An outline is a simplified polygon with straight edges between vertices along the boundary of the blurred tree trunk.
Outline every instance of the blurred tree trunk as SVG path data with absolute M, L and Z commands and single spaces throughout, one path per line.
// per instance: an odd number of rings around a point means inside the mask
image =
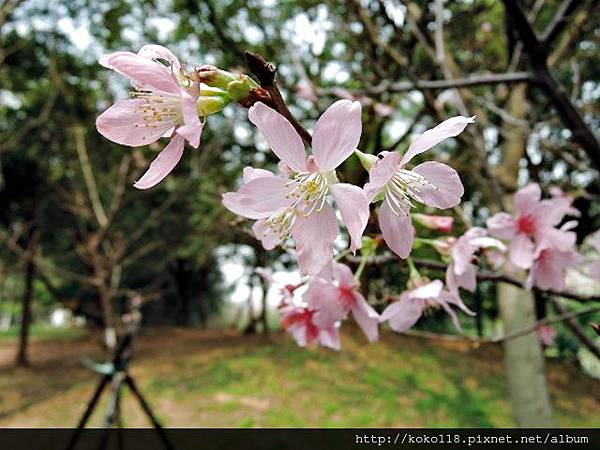
M 22 367 L 29 366 L 30 363 L 28 353 L 29 333 L 32 320 L 32 305 L 34 285 L 36 273 L 35 255 L 36 255 L 39 242 L 39 237 L 40 233 L 38 227 L 34 225 L 29 232 L 28 249 L 25 261 L 25 283 L 22 301 L 22 314 L 21 321 L 19 345 L 16 358 L 16 365 Z
M 518 427 L 553 427 L 554 423 L 547 385 L 544 360 L 541 347 L 536 332 L 503 342 L 504 347 L 508 381 L 514 418 Z M 504 283 L 498 285 L 498 295 L 500 314 L 506 334 L 532 326 L 536 320 L 534 297 L 531 293 Z M 502 147 L 503 159 L 500 175 L 502 183 L 513 190 L 517 188 L 520 160 L 526 151 L 527 141 L 527 134 L 525 130 L 505 124 L 503 128 L 505 139 Z M 522 84 L 514 87 L 507 106 L 508 113 L 519 119 L 525 119 L 527 111 L 527 86 Z M 506 206 L 513 209 L 512 197 L 504 199 Z
M 266 281 L 260 276 L 256 275 L 258 278 L 259 285 L 261 289 L 261 310 L 260 321 L 262 325 L 262 331 L 266 336 L 269 332 L 268 323 L 268 306 L 267 301 L 268 287 Z M 266 251 L 260 246 L 255 246 L 256 258 L 256 267 L 266 267 L 268 264 L 266 256 Z
M 103 319 L 105 344 L 108 350 L 113 350 L 116 346 L 117 340 L 116 327 L 112 302 L 112 297 L 108 289 L 103 286 L 99 288 L 99 299 L 102 310 L 102 315 Z

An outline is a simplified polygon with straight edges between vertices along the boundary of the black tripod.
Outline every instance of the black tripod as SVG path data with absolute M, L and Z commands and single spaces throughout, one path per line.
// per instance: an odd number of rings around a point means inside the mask
M 73 450 L 79 439 L 105 388 L 110 384 L 112 389 L 106 416 L 104 433 L 98 448 L 102 449 L 107 447 L 109 435 L 109 429 L 116 426 L 119 431 L 117 435 L 119 448 L 123 448 L 122 435 L 120 431 L 122 427 L 121 414 L 121 391 L 124 385 L 128 387 L 137 400 L 156 431 L 161 441 L 167 450 L 173 450 L 173 447 L 168 440 L 163 428 L 155 417 L 150 407 L 139 390 L 134 380 L 128 372 L 128 366 L 131 359 L 131 347 L 133 339 L 133 332 L 129 331 L 123 338 L 115 352 L 112 362 L 103 364 L 89 363 L 85 364 L 90 368 L 103 376 L 102 377 L 65 450 Z

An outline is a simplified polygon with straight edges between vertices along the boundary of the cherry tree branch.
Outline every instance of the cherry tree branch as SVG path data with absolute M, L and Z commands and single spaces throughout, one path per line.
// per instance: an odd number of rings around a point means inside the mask
M 567 95 L 551 73 L 547 64 L 548 54 L 547 41 L 539 39 L 517 0 L 503 0 L 506 10 L 516 29 L 537 79 L 540 85 L 552 102 L 552 104 L 565 125 L 572 131 L 574 140 L 581 145 L 596 168 L 600 169 L 600 144 Z M 563 28 L 562 21 L 567 19 L 561 19 L 557 25 L 549 30 L 547 38 L 555 39 Z M 566 5 L 564 17 L 568 16 L 568 12 L 573 10 L 574 6 Z
M 481 281 L 487 281 L 504 282 L 513 285 L 522 289 L 527 289 L 524 282 L 504 274 L 480 270 L 477 273 L 477 279 Z M 600 296 L 596 295 L 583 295 L 567 291 L 545 290 L 540 289 L 534 286 L 532 290 L 546 295 L 563 297 L 582 302 L 587 302 L 600 301 Z M 442 262 L 417 258 L 413 258 L 413 261 L 417 267 L 430 269 L 445 272 L 448 266 Z M 382 253 L 384 254 L 367 257 L 367 264 L 380 265 L 393 261 L 397 262 L 400 261 L 405 262 L 390 252 Z M 349 255 L 345 258 L 355 263 L 360 262 L 361 258 Z
M 532 325 L 494 338 L 476 338 L 459 335 L 446 334 L 417 330 L 409 330 L 403 333 L 410 336 L 450 341 L 469 342 L 475 345 L 490 344 L 497 344 L 529 334 L 537 330 L 541 326 L 554 324 L 564 322 L 568 324 L 573 321 L 577 324 L 576 317 L 589 314 L 600 311 L 600 305 L 593 306 L 575 311 L 569 311 L 561 305 L 561 313 L 552 317 L 547 317 L 536 322 Z M 586 345 L 593 353 L 600 357 L 600 349 L 592 342 L 593 347 Z M 581 330 L 586 339 L 590 340 L 588 336 Z
M 550 23 L 542 35 L 541 40 L 546 48 L 550 47 L 555 39 L 560 35 L 569 22 L 570 17 L 583 2 L 582 0 L 564 0 Z
M 550 298 L 551 303 L 557 312 L 564 316 L 566 320 L 565 325 L 571 329 L 571 330 L 580 340 L 594 355 L 600 359 L 600 348 L 587 334 L 582 328 L 576 319 L 574 315 L 570 315 L 566 307 L 556 298 Z
M 276 111 L 283 115 L 293 126 L 307 146 L 310 146 L 312 138 L 310 134 L 297 120 L 290 111 L 279 89 L 276 79 L 277 68 L 275 64 L 267 61 L 260 55 L 246 50 L 245 55 L 247 64 L 250 70 L 258 79 L 260 84 L 269 94 Z
M 349 92 L 354 95 L 377 95 L 387 92 L 399 93 L 415 90 L 443 90 L 453 88 L 457 88 L 508 83 L 530 82 L 534 83 L 537 82 L 536 76 L 531 72 L 523 71 L 517 72 L 478 74 L 470 75 L 466 77 L 440 80 L 417 80 L 413 81 L 385 82 L 360 90 L 347 90 L 339 87 L 325 88 L 316 88 L 317 93 L 321 95 L 328 95 L 341 96 L 345 95 Z

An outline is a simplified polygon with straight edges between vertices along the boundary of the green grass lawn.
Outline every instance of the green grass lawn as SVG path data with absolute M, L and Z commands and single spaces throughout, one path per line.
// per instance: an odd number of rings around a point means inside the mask
M 86 335 L 87 331 L 83 328 L 71 327 L 57 327 L 47 324 L 32 324 L 30 332 L 30 336 L 33 341 L 56 340 L 68 340 Z M 20 326 L 14 326 L 6 330 L 0 330 L 0 342 L 12 343 L 18 338 L 20 331 Z
M 343 337 L 343 350 L 338 353 L 322 349 L 306 350 L 298 348 L 287 336 L 277 334 L 268 339 L 220 333 L 170 329 L 146 331 L 138 341 L 132 372 L 161 420 L 168 426 L 239 427 L 265 426 L 386 427 L 427 426 L 492 427 L 513 425 L 500 347 L 488 346 L 476 349 L 456 344 L 444 344 L 385 333 L 381 342 L 369 345 L 357 331 L 346 332 Z M 0 426 L 67 426 L 74 425 L 94 387 L 96 376 L 79 365 L 80 354 L 101 357 L 95 339 L 78 337 L 70 340 L 34 343 L 32 357 L 35 366 L 29 369 L 13 369 L 7 356 L 14 344 L 0 343 Z M 551 361 L 548 365 L 550 389 L 559 425 L 567 427 L 600 425 L 600 382 L 582 375 L 576 367 Z M 127 426 L 147 426 L 146 422 L 133 398 L 127 394 L 124 400 L 124 418 Z M 101 411 L 91 420 L 94 425 L 101 425 L 103 416 Z

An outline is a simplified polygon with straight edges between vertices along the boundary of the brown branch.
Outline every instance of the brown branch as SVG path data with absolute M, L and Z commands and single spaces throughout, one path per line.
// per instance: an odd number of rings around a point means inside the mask
M 85 129 L 80 126 L 76 126 L 73 128 L 73 132 L 75 139 L 75 145 L 87 190 L 89 199 L 96 219 L 101 228 L 104 228 L 108 223 L 108 219 L 106 215 L 105 210 L 100 198 L 99 193 L 89 158 L 87 147 L 85 143 Z
M 527 289 L 524 282 L 504 274 L 480 270 L 477 273 L 477 279 L 481 281 L 485 281 L 504 282 L 523 289 Z M 585 302 L 600 301 L 600 296 L 596 295 L 584 295 L 566 291 L 544 290 L 538 288 L 534 286 L 532 290 L 543 294 L 567 298 L 581 302 Z M 406 264 L 405 260 L 399 258 L 391 252 L 387 252 L 367 258 L 367 264 L 377 265 L 381 265 L 392 261 L 396 262 L 400 261 Z M 412 258 L 415 265 L 421 268 L 425 268 L 445 272 L 448 266 L 442 262 L 424 259 Z M 345 257 L 351 262 L 358 263 L 361 261 L 361 257 L 357 257 L 350 255 Z
M 555 39 L 560 35 L 569 22 L 571 16 L 579 6 L 583 3 L 582 0 L 564 0 L 560 7 L 558 9 L 552 20 L 540 38 L 546 48 L 550 47 Z
M 567 319 L 565 323 L 580 340 L 596 357 L 600 359 L 600 349 L 596 343 L 586 333 L 575 318 L 575 316 L 580 314 L 574 314 L 585 310 L 582 310 L 569 313 L 566 307 L 556 298 L 551 298 L 550 300 L 553 306 L 556 310 L 558 312 Z
M 58 276 L 67 279 L 79 282 L 94 287 L 101 285 L 101 280 L 95 277 L 85 276 L 57 266 L 42 259 L 39 254 L 34 257 L 35 264 L 39 268 L 46 269 L 54 273 Z M 13 239 L 8 238 L 4 232 L 0 231 L 0 240 L 6 242 L 8 248 L 14 253 L 22 259 L 26 260 L 28 257 L 27 251 L 22 247 Z
M 476 345 L 501 343 L 510 340 L 532 333 L 542 326 L 558 323 L 563 321 L 568 324 L 572 321 L 576 322 L 575 317 L 600 311 L 600 306 L 593 306 L 576 311 L 567 311 L 561 304 L 561 313 L 552 317 L 547 317 L 536 322 L 532 325 L 515 331 L 510 333 L 493 338 L 475 338 L 459 335 L 444 334 L 418 330 L 409 330 L 403 333 L 410 336 L 432 339 L 459 342 L 468 342 Z M 592 341 L 594 347 L 593 353 L 600 358 L 600 351 Z M 590 338 L 581 330 L 587 339 Z
M 285 101 L 282 96 L 275 78 L 276 76 L 277 68 L 274 64 L 267 61 L 261 56 L 253 52 L 246 51 L 245 56 L 247 64 L 250 70 L 258 79 L 261 85 L 269 94 L 276 110 L 286 118 L 290 122 L 301 137 L 306 146 L 310 146 L 312 139 L 310 134 L 295 118 L 289 110 Z
M 582 146 L 591 162 L 600 170 L 600 144 L 571 101 L 560 85 L 551 74 L 547 64 L 548 52 L 544 42 L 539 39 L 517 0 L 503 0 L 507 12 L 517 30 L 524 49 L 528 56 L 537 79 L 563 122 L 573 133 L 574 140 Z
M 351 91 L 339 88 L 317 88 L 317 92 L 322 95 L 328 95 L 343 96 L 340 94 L 349 92 L 354 95 L 377 95 L 387 92 L 400 93 L 415 90 L 443 90 L 453 88 L 469 87 L 507 83 L 532 82 L 537 81 L 534 75 L 530 72 L 510 72 L 506 73 L 475 74 L 464 78 L 456 78 L 449 80 L 418 80 L 414 81 L 386 82 L 359 90 L 353 90 Z

